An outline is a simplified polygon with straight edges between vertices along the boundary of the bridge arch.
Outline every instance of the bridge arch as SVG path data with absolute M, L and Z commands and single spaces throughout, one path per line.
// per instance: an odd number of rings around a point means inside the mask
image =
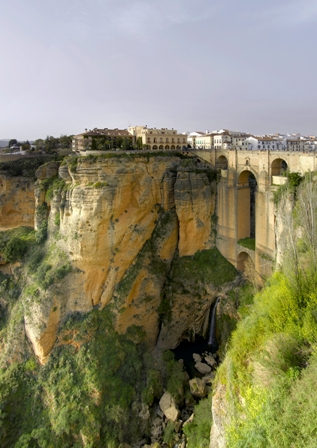
M 216 161 L 216 168 L 225 170 L 228 169 L 228 159 L 224 156 L 222 155 L 218 157 Z
M 243 251 L 238 254 L 237 261 L 237 270 L 244 272 L 248 263 L 252 263 L 253 265 L 253 261 L 251 257 L 248 253 Z
M 255 217 L 256 203 L 255 205 L 256 197 L 257 181 L 254 173 L 250 170 L 244 170 L 239 173 L 237 188 L 238 200 L 238 240 L 244 238 L 255 238 Z
M 286 161 L 284 159 L 280 158 L 276 158 L 276 159 L 272 161 L 271 166 L 271 175 L 274 176 L 280 176 L 288 169 L 288 165 Z

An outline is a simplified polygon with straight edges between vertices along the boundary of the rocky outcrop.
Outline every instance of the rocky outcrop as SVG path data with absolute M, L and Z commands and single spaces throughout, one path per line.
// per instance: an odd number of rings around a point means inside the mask
M 173 422 L 177 421 L 180 415 L 180 412 L 172 396 L 169 392 L 165 392 L 163 396 L 161 398 L 159 404 L 162 411 L 167 419 L 173 421 Z
M 205 251 L 216 251 L 212 219 L 215 208 L 215 176 L 211 169 L 200 167 L 195 158 L 168 156 L 164 157 L 120 154 L 114 157 L 70 157 L 66 163 L 49 162 L 35 171 L 38 179 L 34 187 L 31 183 L 25 193 L 33 205 L 30 215 L 43 239 L 48 229 L 48 238 L 44 246 L 45 262 L 52 279 L 56 270 L 56 281 L 46 281 L 46 285 L 31 285 L 38 280 L 31 275 L 27 281 L 29 287 L 25 289 L 24 300 L 27 311 L 25 318 L 25 330 L 39 359 L 44 362 L 56 341 L 61 325 L 70 314 L 78 312 L 85 313 L 96 307 L 102 309 L 108 305 L 115 314 L 115 328 L 120 333 L 124 333 L 134 325 L 142 330 L 136 337 L 138 343 L 142 338 L 149 348 L 167 349 L 176 347 L 182 339 L 207 332 L 210 305 L 219 293 L 219 285 L 215 285 L 212 279 L 198 274 L 200 269 L 198 261 L 193 271 L 188 267 L 195 254 Z M 28 204 L 27 200 L 20 201 L 16 198 L 20 222 L 25 219 L 21 210 Z M 61 280 L 59 271 L 66 259 L 70 268 L 67 272 L 67 276 Z M 4 200 L 7 205 L 14 189 L 8 188 Z M 225 290 L 233 286 L 228 283 Z
M 226 448 L 225 431 L 225 427 L 228 423 L 227 419 L 228 409 L 229 404 L 228 403 L 226 395 L 227 391 L 225 386 L 218 383 L 216 388 L 213 394 L 212 403 L 212 409 L 213 423 L 211 428 L 210 441 L 210 448 Z
M 0 172 L 0 230 L 4 230 L 24 226 L 34 227 L 35 204 L 34 191 L 34 183 L 30 178 L 19 176 L 21 177 L 12 177 L 3 172 Z
M 164 297 L 170 270 L 175 257 L 192 256 L 198 251 L 212 248 L 214 244 L 211 220 L 215 207 L 214 184 L 208 180 L 208 170 L 198 168 L 194 160 L 175 157 L 120 157 L 111 158 L 81 158 L 74 164 L 74 158 L 59 168 L 59 176 L 64 182 L 64 187 L 57 187 L 49 197 L 43 182 L 50 175 L 55 176 L 57 167 L 48 165 L 38 170 L 39 180 L 35 187 L 36 204 L 39 209 L 44 203 L 49 213 L 49 244 L 58 230 L 60 236 L 57 244 L 68 256 L 74 270 L 63 284 L 68 293 L 51 296 L 50 291 L 45 292 L 47 305 L 26 320 L 26 330 L 34 346 L 35 352 L 45 357 L 55 342 L 58 325 L 71 312 L 86 312 L 97 306 L 102 308 L 110 304 L 116 312 L 116 329 L 123 334 L 134 324 L 143 329 L 148 347 L 153 348 L 157 341 L 161 325 L 161 316 L 164 311 Z M 173 331 L 170 340 L 166 342 L 166 332 L 170 326 L 165 324 L 160 342 L 161 348 L 176 346 L 189 328 L 196 332 L 201 332 L 205 321 L 205 313 L 213 299 L 212 284 L 208 291 L 204 289 L 201 296 L 193 301 L 191 296 L 175 295 L 170 300 L 176 303 L 168 305 L 172 312 L 178 308 L 178 302 L 182 302 L 182 307 L 196 308 L 195 314 L 186 317 L 183 324 Z M 52 315 L 52 307 L 57 307 L 59 312 Z

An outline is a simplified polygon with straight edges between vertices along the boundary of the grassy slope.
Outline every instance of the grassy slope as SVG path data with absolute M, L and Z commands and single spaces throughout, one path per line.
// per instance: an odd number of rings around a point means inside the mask
M 218 372 L 218 383 L 226 385 L 228 410 L 227 440 L 229 448 L 248 447 L 265 447 L 286 448 L 315 447 L 317 434 L 317 397 L 315 393 L 317 382 L 317 295 L 316 291 L 317 281 L 316 265 L 313 261 L 316 256 L 316 232 L 313 225 L 316 220 L 317 210 L 315 203 L 317 199 L 317 187 L 308 175 L 301 186 L 293 186 L 279 195 L 279 207 L 283 208 L 283 200 L 293 200 L 293 214 L 288 216 L 289 227 L 287 229 L 291 234 L 286 241 L 293 243 L 289 251 L 286 246 L 282 272 L 276 272 L 269 280 L 263 290 L 254 297 L 254 304 L 243 308 L 244 317 L 233 334 L 230 346 L 224 362 Z M 306 211 L 311 211 L 311 216 Z

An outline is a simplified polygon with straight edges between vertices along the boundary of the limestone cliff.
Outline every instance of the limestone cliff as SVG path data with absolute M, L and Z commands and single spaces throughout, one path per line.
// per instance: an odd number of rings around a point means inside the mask
M 216 279 L 220 255 L 214 245 L 214 224 L 216 173 L 209 168 L 198 163 L 195 158 L 176 156 L 121 155 L 113 158 L 69 158 L 67 164 L 61 164 L 57 177 L 58 164 L 54 162 L 38 169 L 35 187 L 35 227 L 40 230 L 48 221 L 48 238 L 44 247 L 44 258 L 27 280 L 24 290 L 25 330 L 35 352 L 41 361 L 45 360 L 57 339 L 60 326 L 70 314 L 88 312 L 95 307 L 103 308 L 109 306 L 116 316 L 116 330 L 124 334 L 130 326 L 135 325 L 142 328 L 145 335 L 144 339 L 151 350 L 156 344 L 163 349 L 175 347 L 182 338 L 206 331 L 207 312 L 219 291 L 220 284 L 232 281 L 236 273 L 230 265 L 230 275 L 222 280 Z M 195 259 L 194 254 L 210 254 L 211 269 L 215 271 L 215 278 L 201 270 L 199 257 Z M 194 269 L 186 266 L 187 261 L 193 261 Z M 221 262 L 227 263 L 222 257 Z
M 34 182 L 25 176 L 13 177 L 4 172 L 0 172 L 0 230 L 22 226 L 34 226 L 34 214 L 35 210 L 34 191 Z

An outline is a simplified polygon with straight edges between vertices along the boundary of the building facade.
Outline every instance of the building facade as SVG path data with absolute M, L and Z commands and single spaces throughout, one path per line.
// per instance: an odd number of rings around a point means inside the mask
M 142 147 L 146 149 L 153 150 L 179 150 L 187 148 L 187 135 L 178 133 L 177 130 L 173 129 L 163 128 L 159 129 L 155 128 L 149 128 L 146 126 L 129 126 L 128 131 L 133 137 L 139 146 L 138 142 L 142 142 Z
M 89 131 L 85 130 L 85 132 L 81 134 L 75 135 L 72 140 L 72 150 L 75 152 L 80 152 L 90 150 L 101 150 L 124 149 L 131 149 L 134 143 L 132 135 L 125 129 L 121 130 L 116 128 L 117 129 L 107 129 L 109 128 L 99 129 L 95 128 Z

